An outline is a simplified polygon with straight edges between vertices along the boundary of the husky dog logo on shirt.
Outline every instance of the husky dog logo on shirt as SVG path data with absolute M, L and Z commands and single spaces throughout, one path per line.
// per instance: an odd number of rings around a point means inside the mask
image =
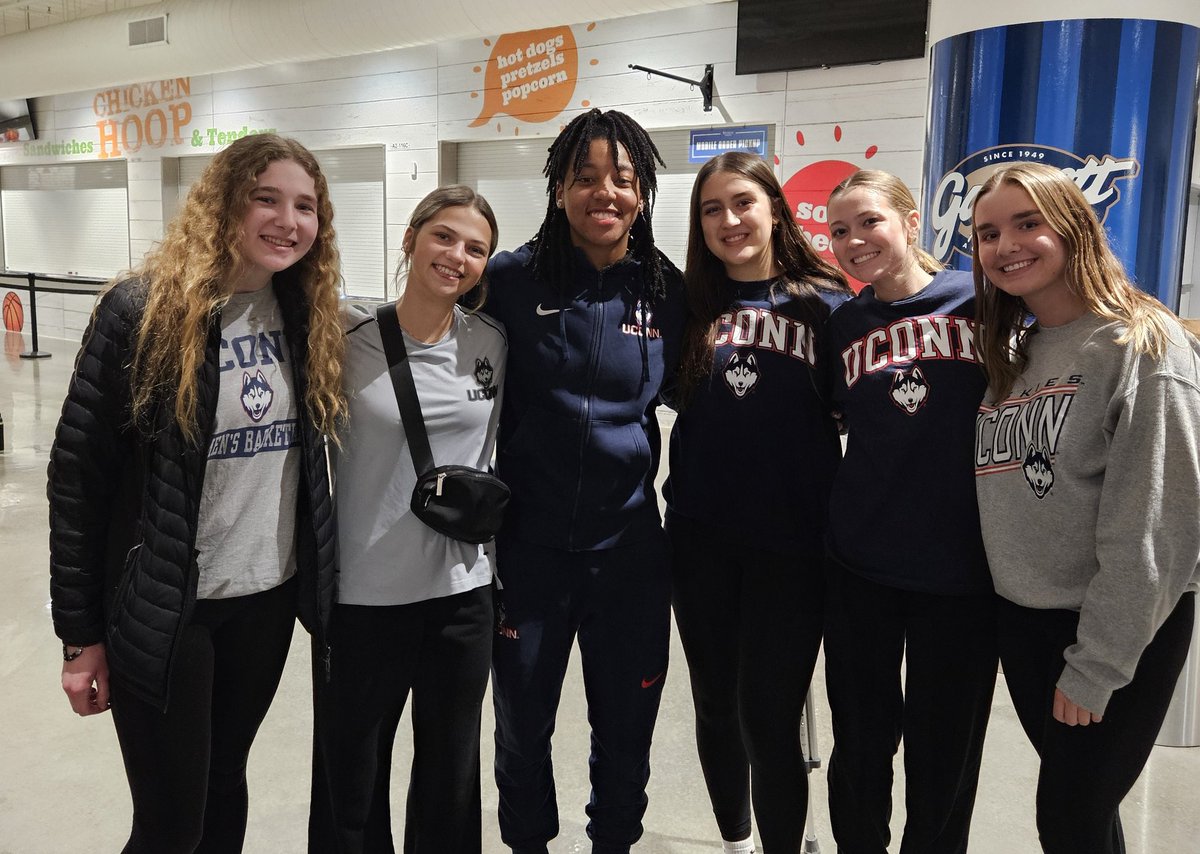
M 758 368 L 757 358 L 753 352 L 745 353 L 735 351 L 725 366 L 724 375 L 725 380 L 730 389 L 738 399 L 743 398 L 753 390 L 760 376 Z
M 477 383 L 482 387 L 486 389 L 492 385 L 494 374 L 489 358 L 485 357 L 475 359 L 474 377 Z
M 1022 468 L 1027 482 L 1038 499 L 1043 499 L 1052 487 L 1054 482 L 1054 474 L 1049 455 L 1045 450 L 1036 449 L 1031 445 L 1026 454 Z
M 621 323 L 621 331 L 625 334 L 639 336 L 644 336 L 649 339 L 661 338 L 661 331 L 654 326 L 653 314 L 651 304 L 645 302 L 639 298 L 635 302 L 627 315 L 627 319 Z
M 273 390 L 260 369 L 253 378 L 248 371 L 244 371 L 240 401 L 244 409 L 253 422 L 258 423 L 264 418 L 273 400 Z
M 928 397 L 929 387 L 919 366 L 915 366 L 909 371 L 900 371 L 893 373 L 890 394 L 892 401 L 909 415 L 915 414 L 925 403 Z
M 472 401 L 485 401 L 494 399 L 499 388 L 494 385 L 494 370 L 489 357 L 485 356 L 481 358 L 476 358 L 473 376 L 480 388 L 467 390 L 467 400 Z

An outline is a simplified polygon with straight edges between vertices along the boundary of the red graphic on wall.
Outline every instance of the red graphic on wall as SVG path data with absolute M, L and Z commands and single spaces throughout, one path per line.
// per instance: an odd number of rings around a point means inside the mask
M 831 249 L 826 205 L 830 194 L 837 184 L 861 167 L 849 161 L 830 159 L 814 162 L 800 169 L 784 182 L 783 189 L 793 216 L 812 245 L 824 259 L 837 266 L 837 262 Z M 851 288 L 857 293 L 866 285 L 847 275 Z M 878 150 L 877 146 L 872 145 L 863 153 L 866 160 L 874 157 Z M 835 125 L 833 132 L 834 140 L 841 142 L 842 132 L 840 125 Z M 797 131 L 796 138 L 799 145 L 805 145 L 805 139 L 802 131 Z
M 3 318 L 5 330 L 12 332 L 19 332 L 23 329 L 24 317 L 23 305 L 19 296 L 14 292 L 8 292 L 3 299 Z

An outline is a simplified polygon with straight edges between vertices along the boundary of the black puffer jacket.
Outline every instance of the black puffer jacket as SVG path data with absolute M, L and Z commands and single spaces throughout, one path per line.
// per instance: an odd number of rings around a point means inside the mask
M 130 360 L 147 289 L 132 279 L 117 285 L 102 298 L 83 343 L 58 426 L 49 464 L 50 540 L 52 612 L 56 635 L 73 646 L 105 642 L 110 676 L 142 699 L 165 709 L 176 642 L 195 601 L 198 577 L 195 546 L 200 497 L 218 393 L 219 317 L 211 323 L 198 389 L 198 418 L 202 436 L 197 448 L 189 445 L 173 420 L 173 399 L 159 401 L 150 438 L 130 425 Z M 302 460 L 297 506 L 298 615 L 327 657 L 327 631 L 335 584 L 334 525 L 325 440 L 311 423 L 302 402 L 299 411 Z M 306 385 L 307 308 L 297 286 L 276 286 L 291 354 L 295 397 L 303 402 Z

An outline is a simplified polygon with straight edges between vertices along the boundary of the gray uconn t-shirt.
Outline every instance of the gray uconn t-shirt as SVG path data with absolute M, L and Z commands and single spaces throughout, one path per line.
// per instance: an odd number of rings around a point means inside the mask
M 219 364 L 219 396 L 201 496 L 197 541 L 199 573 L 198 598 L 227 598 L 260 592 L 275 587 L 295 572 L 295 524 L 300 454 L 290 355 L 284 335 L 282 316 L 272 286 L 254 292 L 233 295 L 222 312 Z
M 341 450 L 335 453 L 339 556 L 338 601 L 343 604 L 380 606 L 406 604 L 460 593 L 491 583 L 492 569 L 483 547 L 454 540 L 429 528 L 409 510 L 416 477 L 375 316 L 350 306 L 344 314 L 347 342 L 344 381 L 349 403 L 349 420 Z M 486 468 L 491 460 L 498 421 L 507 347 L 501 324 L 483 314 L 468 315 L 456 308 L 450 331 L 439 343 L 423 344 L 405 334 L 404 338 L 435 464 Z

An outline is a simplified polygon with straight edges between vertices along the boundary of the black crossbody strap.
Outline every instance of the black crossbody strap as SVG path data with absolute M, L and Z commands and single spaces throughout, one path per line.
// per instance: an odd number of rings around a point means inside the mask
M 391 379 L 416 472 L 419 477 L 434 468 L 434 462 L 402 333 L 398 320 L 395 303 L 387 303 L 376 308 L 376 315 Z

